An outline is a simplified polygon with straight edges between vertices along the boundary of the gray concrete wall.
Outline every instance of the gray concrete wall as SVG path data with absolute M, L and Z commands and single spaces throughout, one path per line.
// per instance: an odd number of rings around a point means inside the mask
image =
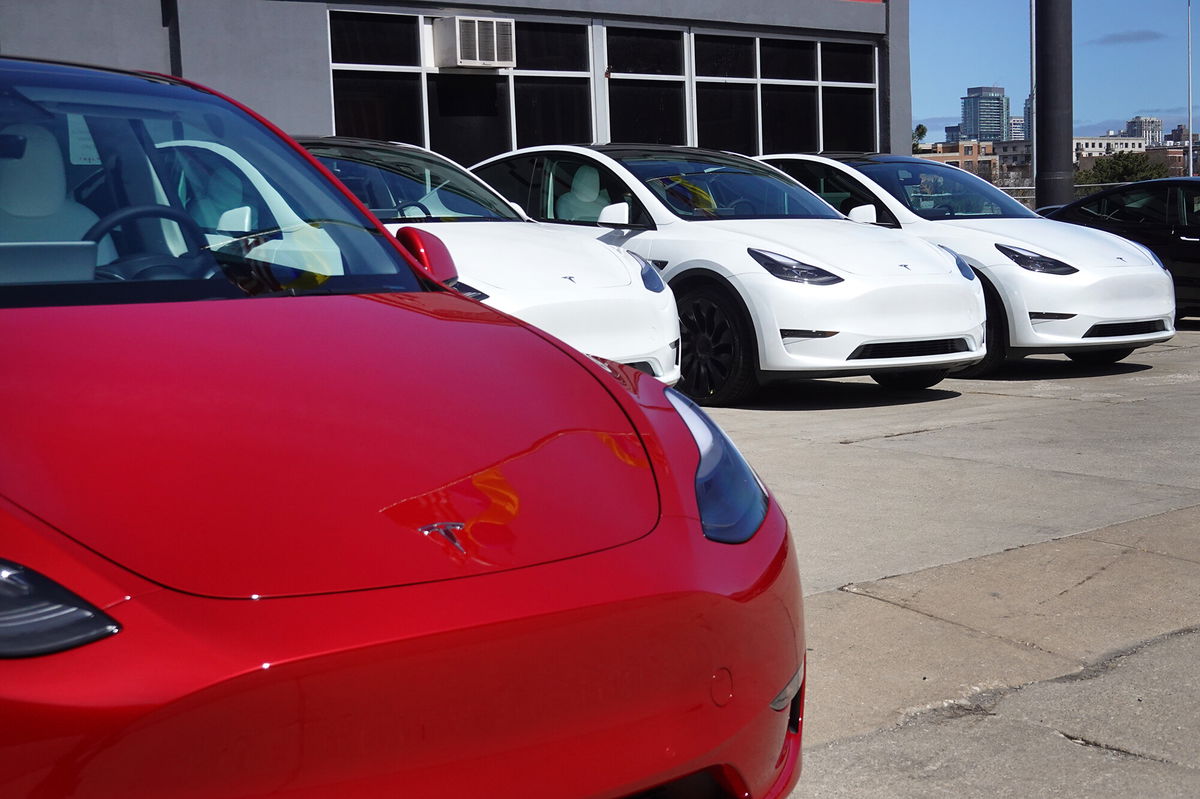
M 909 41 L 909 0 L 888 0 L 888 29 L 887 46 L 880 59 L 884 61 L 881 78 L 885 82 L 881 88 L 883 101 L 881 112 L 890 123 L 881 125 L 881 151 L 897 154 L 911 154 L 912 117 L 911 104 L 911 77 Z
M 160 0 L 105 0 L 101 2 L 86 2 L 82 0 L 0 0 L 0 54 L 8 56 L 26 56 L 131 69 L 170 72 L 169 31 L 163 25 Z
M 325 4 L 279 0 L 178 0 L 180 31 L 180 61 L 182 75 L 226 94 L 258 111 L 287 132 L 320 135 L 333 133 L 332 82 L 329 66 L 328 18 Z
M 449 15 L 457 10 L 502 14 L 506 13 L 577 14 L 610 17 L 648 17 L 658 22 L 690 24 L 777 26 L 816 29 L 833 29 L 859 33 L 884 34 L 887 24 L 887 3 L 851 2 L 844 0 L 696 0 L 662 0 L 652 3 L 641 0 L 523 0 L 517 2 L 420 2 L 396 2 L 397 6 L 437 8 Z

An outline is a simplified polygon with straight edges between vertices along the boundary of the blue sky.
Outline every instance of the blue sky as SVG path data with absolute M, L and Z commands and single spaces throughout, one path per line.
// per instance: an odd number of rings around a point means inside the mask
M 1136 115 L 1162 117 L 1166 132 L 1187 118 L 1187 0 L 1073 0 L 1073 111 L 1076 135 L 1093 135 L 1123 128 L 1125 121 Z M 998 85 L 1011 97 L 1012 114 L 1020 115 L 1029 90 L 1029 0 L 969 0 L 952 4 L 941 0 L 910 0 L 913 120 L 929 127 L 928 142 L 943 140 L 943 127 L 960 121 L 960 99 L 968 87 Z M 1200 97 L 1200 83 L 1194 70 L 1200 65 L 1200 0 L 1192 7 L 1193 45 L 1193 99 Z M 1200 130 L 1200 109 L 1193 101 L 1194 126 Z

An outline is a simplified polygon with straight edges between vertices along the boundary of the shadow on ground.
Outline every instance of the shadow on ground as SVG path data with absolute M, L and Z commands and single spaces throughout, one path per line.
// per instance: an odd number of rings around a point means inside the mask
M 938 386 L 928 389 L 906 391 L 884 388 L 872 382 L 854 382 L 829 379 L 791 382 L 773 385 L 764 388 L 749 402 L 741 404 L 737 407 L 755 410 L 778 411 L 809 410 L 844 410 L 922 404 L 942 401 L 960 396 L 960 392 L 942 388 Z

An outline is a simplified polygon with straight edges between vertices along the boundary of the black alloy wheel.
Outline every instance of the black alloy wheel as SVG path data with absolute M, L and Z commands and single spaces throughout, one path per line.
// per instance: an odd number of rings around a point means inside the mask
M 680 390 L 702 405 L 727 405 L 743 400 L 752 395 L 758 387 L 756 376 L 755 340 L 751 326 L 737 303 L 722 290 L 706 285 L 681 292 L 678 302 L 682 341 Z
M 984 280 L 983 285 L 986 306 L 985 337 L 986 354 L 982 360 L 965 368 L 954 372 L 955 378 L 972 378 L 985 376 L 995 372 L 1006 363 L 1008 356 L 1008 346 L 1009 340 L 1006 308 L 995 289 Z

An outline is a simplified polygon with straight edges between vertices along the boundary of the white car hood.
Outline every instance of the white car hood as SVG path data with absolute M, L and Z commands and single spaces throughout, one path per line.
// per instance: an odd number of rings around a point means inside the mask
M 1006 218 L 1008 219 L 946 220 L 931 222 L 931 229 L 951 228 L 983 235 L 987 242 L 978 242 L 979 236 L 970 236 L 979 243 L 985 243 L 995 255 L 991 262 L 1004 262 L 1005 258 L 993 246 L 998 243 L 1019 246 L 1037 253 L 1058 259 L 1076 268 L 1084 268 L 1088 266 L 1137 266 L 1155 265 L 1140 247 L 1120 237 L 1107 232 L 1042 218 Z M 946 244 L 951 247 L 955 246 L 948 236 Z
M 717 220 L 694 223 L 708 231 L 723 231 L 747 240 L 749 246 L 774 252 L 814 265 L 849 274 L 894 276 L 905 271 L 916 274 L 946 274 L 956 270 L 953 261 L 924 241 L 908 233 L 837 219 L 762 219 L 758 220 Z
M 557 286 L 565 279 L 582 288 L 613 288 L 629 285 L 632 281 L 631 267 L 626 264 L 618 250 L 592 240 L 588 240 L 533 223 L 513 221 L 509 222 L 452 222 L 404 224 L 390 223 L 385 226 L 394 234 L 400 227 L 411 226 L 428 231 L 443 241 L 451 253 L 461 280 L 476 289 L 499 289 L 517 291 L 541 291 Z

